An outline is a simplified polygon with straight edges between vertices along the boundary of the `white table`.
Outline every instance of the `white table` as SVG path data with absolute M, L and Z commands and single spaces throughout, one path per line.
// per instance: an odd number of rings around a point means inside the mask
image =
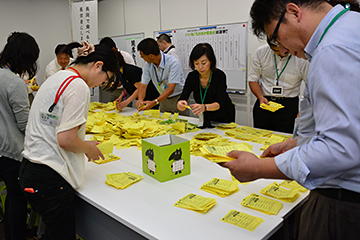
M 275 180 L 258 180 L 245 185 L 239 185 L 240 191 L 230 196 L 223 198 L 210 194 L 199 189 L 201 185 L 215 177 L 232 180 L 228 170 L 201 157 L 191 156 L 191 174 L 186 176 L 162 183 L 142 172 L 141 152 L 135 147 L 127 149 L 114 150 L 114 154 L 120 156 L 121 160 L 99 165 L 92 163 L 86 163 L 85 185 L 77 190 L 76 204 L 77 208 L 77 233 L 86 240 L 97 239 L 222 239 L 267 239 L 282 226 L 283 219 L 306 200 L 307 193 L 303 193 L 294 203 L 283 203 L 284 207 L 277 216 L 269 216 L 257 211 L 241 206 L 241 200 L 253 192 L 258 193 L 261 189 Z M 217 202 L 215 206 L 206 213 L 202 214 L 172 206 L 176 201 L 190 193 L 194 193 L 202 196 L 215 198 Z M 265 220 L 256 230 L 252 232 L 221 221 L 231 208 L 255 216 L 260 217 Z M 128 171 L 144 176 L 141 181 L 124 190 L 118 190 L 105 184 L 106 174 L 125 172 Z M 189 133 L 178 135 L 184 138 L 190 139 L 197 133 Z M 126 108 L 121 114 L 132 114 L 136 109 Z M 225 136 L 223 131 L 211 128 L 211 132 Z M 261 153 L 257 150 L 262 146 L 254 144 L 254 153 Z M 190 122 L 198 124 L 197 119 L 182 117 L 190 120 Z

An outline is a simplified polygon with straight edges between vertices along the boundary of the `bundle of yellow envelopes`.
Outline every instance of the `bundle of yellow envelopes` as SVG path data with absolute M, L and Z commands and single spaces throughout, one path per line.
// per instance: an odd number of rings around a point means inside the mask
M 174 205 L 174 206 L 191 210 L 197 212 L 201 213 L 205 213 L 206 212 L 216 204 L 216 200 L 213 198 L 208 198 L 204 197 L 191 193 L 178 200 Z
M 254 231 L 264 220 L 261 218 L 250 215 L 234 210 L 230 210 L 221 220 L 221 221 L 226 222 L 245 229 L 250 231 Z
M 107 179 L 105 183 L 118 189 L 125 189 L 129 187 L 131 185 L 141 180 L 143 177 L 139 175 L 129 172 L 123 172 L 125 173 L 108 174 L 106 175 L 106 179 Z
M 279 212 L 283 205 L 281 202 L 272 199 L 253 193 L 243 199 L 241 203 L 243 206 L 251 208 L 262 212 L 266 214 L 271 215 L 271 214 L 275 215 Z
M 213 178 L 213 179 L 209 181 L 202 185 L 200 189 L 207 192 L 223 197 L 228 196 L 238 191 L 239 191 L 238 182 L 230 181 L 222 179 L 217 178 Z
M 263 102 L 260 106 L 260 108 L 273 112 L 274 112 L 282 108 L 283 108 L 285 107 L 281 104 L 271 101 L 269 101 L 269 105 L 268 105 L 264 103 Z
M 275 182 L 274 182 L 261 190 L 260 193 L 286 202 L 294 202 L 300 195 L 298 192 L 298 190 L 291 190 L 293 189 L 287 190 L 285 189 Z

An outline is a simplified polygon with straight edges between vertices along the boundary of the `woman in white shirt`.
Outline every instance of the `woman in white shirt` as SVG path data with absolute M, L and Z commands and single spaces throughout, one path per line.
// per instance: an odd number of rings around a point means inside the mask
M 74 188 L 80 187 L 84 179 L 85 154 L 89 160 L 96 160 L 104 157 L 97 147 L 97 141 L 85 141 L 85 130 L 90 100 L 89 87 L 95 87 L 106 81 L 110 90 L 119 83 L 119 67 L 117 58 L 114 52 L 106 46 L 100 45 L 94 46 L 84 42 L 82 47 L 77 50 L 80 54 L 70 67 L 51 76 L 42 86 L 38 92 L 31 109 L 26 130 L 23 155 L 27 160 L 23 160 L 20 170 L 20 184 L 33 209 L 41 214 L 46 227 L 45 236 L 50 239 L 75 239 Z

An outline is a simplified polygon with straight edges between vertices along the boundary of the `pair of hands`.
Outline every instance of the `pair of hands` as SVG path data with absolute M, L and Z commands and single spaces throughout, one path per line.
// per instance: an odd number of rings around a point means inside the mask
M 136 104 L 136 109 L 137 107 L 138 111 L 147 110 L 151 109 L 152 107 L 156 106 L 156 102 L 154 101 L 137 101 Z
M 235 159 L 229 162 L 219 163 L 219 165 L 225 168 L 228 168 L 233 176 L 241 182 L 252 181 L 261 178 L 274 176 L 273 174 L 278 174 L 280 175 L 275 175 L 279 178 L 284 178 L 284 176 L 277 168 L 274 161 L 273 157 L 285 152 L 290 149 L 296 146 L 296 139 L 293 140 L 289 139 L 287 141 L 279 143 L 273 144 L 262 153 L 259 158 L 255 155 L 251 153 L 242 151 L 231 151 L 226 155 L 230 157 Z M 274 172 L 269 172 L 274 169 L 266 169 L 267 164 L 270 164 L 270 166 L 275 166 L 278 173 Z M 264 173 L 264 168 L 265 166 L 265 171 L 269 171 Z
M 127 107 L 130 102 L 129 102 L 126 100 L 122 101 L 122 97 L 120 97 L 116 99 L 115 102 L 117 102 L 116 107 L 116 109 L 121 111 L 123 108 Z
M 198 103 L 190 105 L 190 107 L 192 111 L 195 114 L 193 115 L 198 115 L 202 114 L 205 110 L 205 108 L 204 104 L 196 104 Z M 184 111 L 187 107 L 188 105 L 187 101 L 183 100 L 179 101 L 178 100 L 177 107 L 180 111 Z

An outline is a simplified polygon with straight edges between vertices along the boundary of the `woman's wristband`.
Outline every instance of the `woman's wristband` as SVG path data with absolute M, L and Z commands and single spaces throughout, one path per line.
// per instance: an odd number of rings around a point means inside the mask
M 208 111 L 207 110 L 206 104 L 202 104 L 204 105 L 204 112 Z

